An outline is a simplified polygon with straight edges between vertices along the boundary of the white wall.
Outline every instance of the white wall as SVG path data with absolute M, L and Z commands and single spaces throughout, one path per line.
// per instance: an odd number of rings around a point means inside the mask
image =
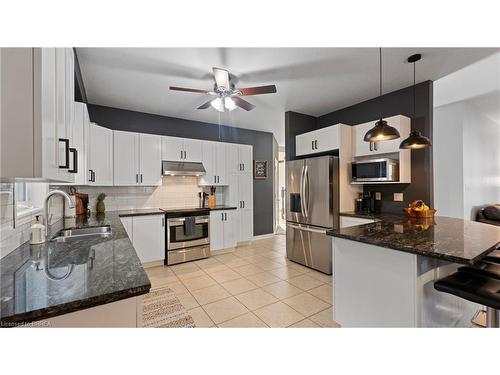
M 478 208 L 490 204 L 500 203 L 500 53 L 474 64 L 434 82 L 433 160 L 434 164 L 434 202 L 439 215 L 456 217 L 474 220 Z

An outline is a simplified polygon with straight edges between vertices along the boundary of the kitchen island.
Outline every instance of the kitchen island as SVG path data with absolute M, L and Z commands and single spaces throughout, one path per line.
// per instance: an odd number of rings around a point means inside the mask
M 493 226 L 465 220 L 438 216 L 433 219 L 419 220 L 409 219 L 402 215 L 372 215 L 373 223 L 331 230 L 327 233 L 333 236 L 334 320 L 344 327 L 464 327 L 470 325 L 470 320 L 479 306 L 453 296 L 438 292 L 433 287 L 434 281 L 456 271 L 460 265 L 473 265 L 497 247 L 500 242 L 500 228 Z
M 67 239 L 63 242 L 47 242 L 37 245 L 24 244 L 0 260 L 1 286 L 1 300 L 0 321 L 2 327 L 26 325 L 56 327 L 60 326 L 81 327 L 134 327 L 142 325 L 142 295 L 149 292 L 151 285 L 117 212 L 108 212 L 58 221 L 51 229 L 53 233 L 62 228 L 85 228 L 99 226 L 110 226 L 112 234 L 86 236 Z

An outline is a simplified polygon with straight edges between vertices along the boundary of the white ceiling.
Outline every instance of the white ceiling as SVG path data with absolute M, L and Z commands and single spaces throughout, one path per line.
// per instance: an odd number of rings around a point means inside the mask
M 279 144 L 284 145 L 284 112 L 291 110 L 317 116 L 378 96 L 378 48 L 76 48 L 89 103 L 150 113 L 252 129 L 273 132 Z M 413 65 L 406 63 L 406 57 L 419 52 L 424 56 L 417 64 L 417 82 L 435 80 L 494 53 L 500 49 L 468 48 L 384 48 L 383 53 L 383 91 L 389 92 L 411 85 L 413 81 Z M 207 100 L 206 95 L 169 91 L 169 85 L 205 89 L 213 89 L 211 70 L 214 66 L 228 69 L 236 79 L 236 87 L 243 87 L 276 84 L 277 93 L 245 98 L 258 107 L 249 112 L 240 109 L 221 114 L 213 109 L 197 110 L 198 106 Z

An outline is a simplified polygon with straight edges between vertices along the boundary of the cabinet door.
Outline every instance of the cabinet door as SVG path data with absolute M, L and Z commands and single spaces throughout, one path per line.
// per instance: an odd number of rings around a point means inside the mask
M 121 222 L 124 227 L 127 234 L 131 241 L 133 241 L 133 217 L 124 217 L 120 218 Z
M 244 173 L 251 173 L 252 171 L 252 153 L 253 147 L 248 145 L 240 145 L 238 146 L 239 150 L 239 162 L 241 165 L 241 172 Z
M 303 134 L 297 135 L 295 140 L 296 142 L 296 154 L 297 156 L 310 154 L 314 152 L 314 148 L 313 139 L 311 133 L 307 133 Z
M 243 174 L 238 176 L 238 208 L 247 209 L 253 208 L 252 201 L 253 201 L 252 192 L 252 174 Z
M 139 182 L 139 162 L 138 158 L 139 150 L 139 136 L 137 133 L 118 131 L 113 131 L 113 158 L 114 164 L 113 169 L 114 181 L 114 185 L 121 186 L 126 186 L 137 185 Z
M 224 238 L 223 223 L 224 225 L 223 218 L 223 211 L 210 211 L 210 226 L 209 230 L 210 234 L 210 250 L 213 251 L 219 250 L 224 248 Z
M 77 185 L 86 185 L 86 139 L 88 136 L 88 114 L 86 104 L 78 102 L 75 102 L 73 111 L 72 140 L 72 146 L 77 150 L 76 166 L 77 172 L 75 175 L 75 179 L 74 183 Z M 74 169 L 73 159 L 70 164 L 73 169 Z
M 223 232 L 224 241 L 223 239 L 224 245 L 224 249 L 235 247 L 239 237 L 239 234 L 236 220 L 236 216 L 235 214 L 236 210 L 223 211 L 224 219 L 223 223 L 224 227 Z
M 88 177 L 89 184 L 95 185 L 106 186 L 113 185 L 113 131 L 97 125 L 93 123 L 90 126 L 89 146 L 88 169 L 92 170 L 92 174 L 95 181 L 90 181 L 90 173 Z
M 57 154 L 59 170 L 59 177 L 61 181 L 70 182 L 69 165 L 69 158 L 68 149 L 70 140 L 69 129 L 67 125 L 67 111 L 68 111 L 66 94 L 67 90 L 66 84 L 67 80 L 67 63 L 66 48 L 55 48 L 55 54 L 56 62 L 55 69 L 56 114 L 57 134 L 58 150 Z
M 183 160 L 183 138 L 166 136 L 162 136 L 161 145 L 161 154 L 162 160 L 173 161 L 179 161 Z
M 189 139 L 185 138 L 184 141 L 184 160 L 190 162 L 201 162 L 202 160 L 202 141 L 194 139 Z
M 253 209 L 239 209 L 239 230 L 240 232 L 239 237 L 239 241 L 248 241 L 252 240 L 253 236 Z
M 226 165 L 227 175 L 241 173 L 241 164 L 239 152 L 240 145 L 231 143 L 227 143 L 226 146 L 226 157 L 227 163 Z
M 370 142 L 365 142 L 364 137 L 367 131 L 373 127 L 376 121 L 368 123 L 354 126 L 354 130 L 353 134 L 352 141 L 353 152 L 355 157 L 360 156 L 368 155 L 373 153 L 373 146 L 374 145 L 370 146 Z
M 140 166 L 140 176 L 139 180 L 140 184 L 153 186 L 154 185 L 160 185 L 162 177 L 161 170 L 161 137 L 157 135 L 145 134 L 140 134 L 140 146 L 139 148 L 140 152 L 139 156 Z
M 73 145 L 72 139 L 73 135 L 73 130 L 72 128 L 74 116 L 74 107 L 75 99 L 74 95 L 75 91 L 74 82 L 74 53 L 72 48 L 64 48 L 65 52 L 65 103 L 66 101 L 65 111 L 67 132 L 67 136 L 70 140 L 70 144 Z
M 59 179 L 59 144 L 57 134 L 58 127 L 57 112 L 57 108 L 56 104 L 57 98 L 55 82 L 56 82 L 56 48 L 41 48 L 41 102 L 42 150 L 42 161 L 43 165 L 42 172 L 44 178 L 56 180 Z
M 133 245 L 141 262 L 143 263 L 163 260 L 165 255 L 165 248 L 164 215 L 151 215 L 149 216 L 137 216 L 133 217 L 133 224 L 132 228 L 133 236 Z
M 314 134 L 314 144 L 315 148 L 314 152 L 316 153 L 329 151 L 339 149 L 340 142 L 339 138 L 340 134 L 338 125 L 332 126 L 317 130 Z
M 215 165 L 216 185 L 227 185 L 227 178 L 228 180 L 227 174 L 226 151 L 226 144 L 219 142 L 215 142 L 215 156 L 214 161 Z
M 200 185 L 215 185 L 216 181 L 214 160 L 215 158 L 215 142 L 207 141 L 202 141 L 202 162 L 206 172 L 200 180 Z
M 239 174 L 233 173 L 229 175 L 228 180 L 228 184 L 226 200 L 226 204 L 229 206 L 238 207 L 240 206 L 239 187 Z

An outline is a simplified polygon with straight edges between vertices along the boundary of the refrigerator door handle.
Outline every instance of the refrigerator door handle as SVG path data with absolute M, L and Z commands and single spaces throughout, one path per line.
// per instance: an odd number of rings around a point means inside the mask
M 317 233 L 326 234 L 327 230 L 325 229 L 320 229 L 309 227 L 296 225 L 288 223 L 286 224 L 291 228 L 303 231 L 312 232 Z
M 304 184 L 305 180 L 304 178 L 305 166 L 303 166 L 301 172 L 300 185 L 300 189 L 299 193 L 300 197 L 301 213 L 305 218 L 306 214 L 305 216 L 304 197 Z
M 307 168 L 307 164 L 304 168 L 304 211 L 306 219 L 309 215 L 309 200 L 310 196 L 309 191 L 310 186 L 309 179 L 308 166 Z

